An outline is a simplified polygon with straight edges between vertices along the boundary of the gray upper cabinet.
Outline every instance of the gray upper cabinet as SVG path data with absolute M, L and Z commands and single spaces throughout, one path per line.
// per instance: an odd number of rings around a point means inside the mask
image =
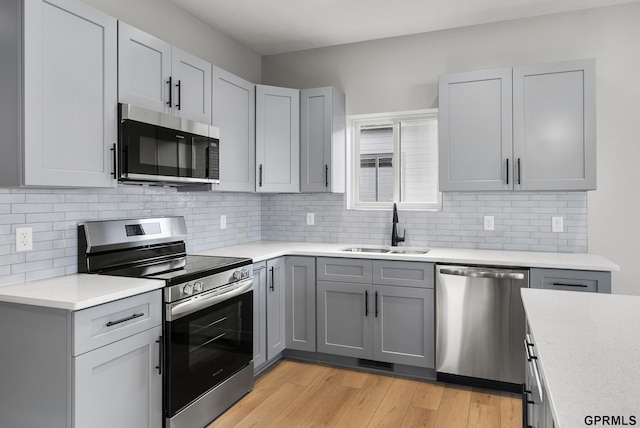
M 127 103 L 204 123 L 211 124 L 211 98 L 212 68 L 211 64 L 125 23 L 119 21 L 118 28 L 119 93 L 118 98 L 121 103 Z
M 300 186 L 302 192 L 323 192 L 344 193 L 346 185 L 346 132 L 345 95 L 333 86 L 301 90 L 300 95 L 301 160 L 301 181 Z
M 255 86 L 256 85 L 217 67 L 213 67 L 213 93 L 212 97 L 213 107 L 212 124 L 220 129 L 220 184 L 212 186 L 214 190 L 249 192 L 255 191 L 255 155 L 256 151 L 255 142 Z
M 316 352 L 316 284 L 315 257 L 290 257 L 286 257 L 285 266 L 286 277 L 285 282 L 285 318 L 286 348 L 312 352 Z
M 439 82 L 439 131 L 440 191 L 484 191 L 507 190 L 540 191 L 549 190 L 590 190 L 596 188 L 595 94 L 595 60 L 577 60 L 554 63 L 441 75 Z
M 512 155 L 512 71 L 510 67 L 497 69 L 441 75 L 439 81 L 439 185 L 441 191 L 491 191 L 512 189 L 512 184 L 509 175 L 513 168 L 510 164 Z
M 0 97 L 3 101 L 0 106 L 0 186 L 21 186 L 113 187 L 117 184 L 112 173 L 115 167 L 112 149 L 117 139 L 117 20 L 77 0 L 24 1 L 4 1 L 0 6 L 2 21 L 2 42 L 0 46 Z
M 596 128 L 595 105 L 595 60 L 580 60 L 565 62 L 514 67 L 513 72 L 513 144 L 517 170 L 515 184 L 518 190 L 592 190 L 596 188 Z
M 300 192 L 300 91 L 295 89 L 256 85 L 256 191 L 261 192 Z

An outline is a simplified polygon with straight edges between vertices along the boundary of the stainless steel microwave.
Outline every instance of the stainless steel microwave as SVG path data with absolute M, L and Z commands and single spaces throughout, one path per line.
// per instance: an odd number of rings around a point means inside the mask
M 200 183 L 219 183 L 219 132 L 218 128 L 205 124 L 138 107 L 128 104 L 119 104 L 118 159 L 118 179 L 125 183 L 143 183 L 179 186 Z

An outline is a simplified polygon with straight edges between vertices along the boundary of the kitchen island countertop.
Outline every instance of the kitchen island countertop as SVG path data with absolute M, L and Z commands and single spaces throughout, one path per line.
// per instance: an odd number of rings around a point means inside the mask
M 364 247 L 389 248 L 383 245 L 323 243 L 276 241 L 255 241 L 248 243 L 196 252 L 197 254 L 223 256 L 245 257 L 252 258 L 254 262 L 262 261 L 286 255 L 361 258 L 392 260 L 421 261 L 455 264 L 550 268 L 604 271 L 619 271 L 619 266 L 598 255 L 586 253 L 556 253 L 465 249 L 443 248 L 431 248 L 427 254 L 395 254 L 373 253 L 359 253 L 340 251 L 343 249 L 353 247 Z M 397 247 L 410 249 L 415 247 Z
M 530 331 L 533 338 L 540 372 L 547 391 L 546 396 L 557 428 L 568 428 L 601 424 L 591 423 L 595 417 L 614 417 L 631 425 L 632 418 L 640 423 L 640 405 L 638 399 L 640 395 L 640 331 L 640 296 L 616 295 L 567 291 L 528 289 L 522 289 L 521 293 Z

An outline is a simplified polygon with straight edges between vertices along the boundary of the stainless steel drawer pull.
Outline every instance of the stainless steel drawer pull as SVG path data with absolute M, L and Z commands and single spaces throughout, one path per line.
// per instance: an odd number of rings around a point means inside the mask
M 572 287 L 576 287 L 587 288 L 590 286 L 583 284 L 577 284 L 561 283 L 557 283 L 556 282 L 552 283 L 553 286 Z
M 128 317 L 115 321 L 111 321 L 106 324 L 107 327 L 110 327 L 114 325 L 128 321 L 144 316 L 144 313 L 137 313 Z
M 502 272 L 484 271 L 478 270 L 456 269 L 449 269 L 441 268 L 440 273 L 447 275 L 463 276 L 470 277 L 488 278 L 495 279 L 505 279 L 522 280 L 526 277 L 523 273 L 507 272 Z

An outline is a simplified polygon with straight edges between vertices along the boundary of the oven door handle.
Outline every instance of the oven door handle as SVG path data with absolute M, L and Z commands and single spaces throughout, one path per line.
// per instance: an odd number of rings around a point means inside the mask
M 195 297 L 185 302 L 178 303 L 174 306 L 170 305 L 167 312 L 167 321 L 172 321 L 204 308 L 209 307 L 242 294 L 249 290 L 253 287 L 253 279 L 248 279 L 239 283 L 237 288 L 225 293 L 207 296 L 206 293 Z

